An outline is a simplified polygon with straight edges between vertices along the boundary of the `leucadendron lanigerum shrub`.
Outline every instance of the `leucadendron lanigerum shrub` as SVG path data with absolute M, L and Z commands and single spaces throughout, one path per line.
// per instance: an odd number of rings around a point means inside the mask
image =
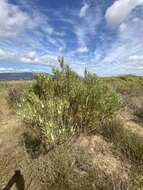
M 40 74 L 36 75 L 33 84 L 30 88 L 25 90 L 21 97 L 20 102 L 18 105 L 18 112 L 22 117 L 25 123 L 29 126 L 35 131 L 37 135 L 45 141 L 50 141 L 55 143 L 59 143 L 64 141 L 68 139 L 73 135 L 78 132 L 83 131 L 90 131 L 106 122 L 106 120 L 112 119 L 119 108 L 120 103 L 120 99 L 117 94 L 104 83 L 102 79 L 101 79 L 95 75 L 85 71 L 85 75 L 83 78 L 70 69 L 69 66 L 65 65 L 63 59 L 60 59 L 60 69 L 53 69 L 52 75 Z

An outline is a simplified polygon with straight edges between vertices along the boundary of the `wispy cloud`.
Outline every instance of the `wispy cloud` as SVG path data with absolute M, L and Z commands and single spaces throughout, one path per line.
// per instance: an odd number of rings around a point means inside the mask
M 16 5 L 14 5 L 10 3 L 6 0 L 1 0 L 0 3 L 0 47 L 9 50 L 11 47 L 14 51 L 15 47 L 17 47 L 17 51 L 31 51 L 36 50 L 42 51 L 40 50 L 46 51 L 52 44 L 53 51 L 62 52 L 66 48 L 66 44 L 64 41 L 63 36 L 65 35 L 64 32 L 59 31 L 54 27 L 50 25 L 48 21 L 48 17 L 39 11 L 34 8 L 31 7 L 26 4 L 22 4 L 22 6 L 27 6 L 25 7 L 27 8 Z M 25 11 L 28 10 L 27 12 Z M 22 43 L 21 41 L 22 38 Z
M 90 5 L 89 2 L 85 1 L 84 0 L 83 5 L 80 10 L 79 16 L 81 17 L 85 17 L 88 9 L 89 9 Z
M 91 0 L 89 1 L 83 1 L 83 4 L 79 11 L 79 18 L 77 17 L 75 22 L 73 22 L 73 31 L 77 37 L 78 47 L 75 51 L 76 52 L 83 53 L 87 53 L 90 51 L 91 43 L 93 43 L 93 39 L 97 38 L 96 37 L 96 35 L 97 29 L 100 23 L 101 23 L 102 17 L 101 7 L 98 5 L 97 7 Z
M 143 56 L 143 41 L 142 37 L 143 31 L 143 0 L 118 0 L 114 1 L 98 0 L 87 0 L 73 1 L 72 5 L 76 5 L 71 8 L 70 3 L 61 5 L 60 1 L 55 2 L 51 8 L 52 1 L 44 1 L 14 0 L 15 4 L 14 5 L 12 0 L 0 0 L 0 66 L 3 60 L 4 61 L 31 64 L 51 67 L 53 65 L 57 65 L 57 56 L 64 55 L 67 63 L 79 73 L 82 73 L 85 67 L 88 69 L 101 75 L 105 75 L 127 73 L 143 73 Z M 56 2 L 58 9 L 54 8 Z
M 107 21 L 108 24 L 113 27 L 117 26 L 122 23 L 126 18 L 127 20 L 127 18 L 132 11 L 132 10 L 138 6 L 139 6 L 143 5 L 143 0 L 118 0 L 114 2 L 106 11 L 105 17 Z
M 9 4 L 7 0 L 1 0 L 0 3 L 0 36 L 3 37 L 11 36 L 16 35 L 21 32 L 23 32 L 26 28 L 33 27 L 32 21 L 29 15 L 21 10 L 20 10 L 18 6 L 10 4 Z
M 135 4 L 137 5 L 137 1 L 128 1 L 128 5 L 130 7 L 131 6 L 134 11 L 131 12 L 126 15 L 126 18 L 123 19 L 122 11 L 120 10 L 122 6 L 120 6 L 127 2 L 118 0 L 108 8 L 106 12 L 105 17 L 107 20 L 107 22 L 115 26 L 116 28 L 114 29 L 116 33 L 114 37 L 114 41 L 113 41 L 108 44 L 104 44 L 104 49 L 103 53 L 101 47 L 98 47 L 95 51 L 95 55 L 93 59 L 93 63 L 94 61 L 98 64 L 94 66 L 94 71 L 100 73 L 104 75 L 110 75 L 112 72 L 112 75 L 123 74 L 143 74 L 143 56 L 142 58 L 143 50 L 143 42 L 142 38 L 143 30 L 143 21 L 142 17 L 143 15 L 137 13 L 143 8 L 139 6 L 137 10 L 133 9 L 133 2 L 134 4 L 134 8 L 136 7 Z M 111 17 L 107 18 L 107 16 L 110 12 L 110 16 L 115 16 L 112 21 Z M 143 2 L 143 1 L 138 1 L 138 5 Z M 123 8 L 127 8 L 126 6 Z
M 39 55 L 38 53 L 34 51 L 23 53 L 16 53 L 5 51 L 1 49 L 0 50 L 0 60 L 10 60 L 8 61 L 12 60 L 16 62 L 30 63 L 43 65 L 50 66 L 50 67 L 55 65 L 58 64 L 57 60 L 57 56 L 59 55 L 50 55 L 50 53 L 48 54 Z

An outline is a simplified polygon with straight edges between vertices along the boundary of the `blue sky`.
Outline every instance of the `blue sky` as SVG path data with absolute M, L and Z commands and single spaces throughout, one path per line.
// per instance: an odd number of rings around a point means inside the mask
M 0 72 L 6 72 L 39 71 L 50 72 L 51 68 L 57 66 L 57 57 L 63 55 L 65 58 L 65 62 L 71 66 L 76 71 L 80 74 L 82 74 L 85 67 L 90 71 L 102 76 L 130 74 L 143 75 L 143 0 L 0 0 Z

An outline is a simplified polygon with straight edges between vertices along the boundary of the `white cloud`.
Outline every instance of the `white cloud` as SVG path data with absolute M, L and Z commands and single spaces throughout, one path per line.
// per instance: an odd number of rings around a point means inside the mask
M 128 15 L 132 12 L 132 10 L 138 6 L 143 5 L 143 0 L 118 0 L 114 2 L 106 11 L 105 17 L 107 22 L 110 26 L 115 27 L 119 25 L 126 19 L 127 19 Z
M 10 71 L 14 71 L 14 68 L 6 68 L 0 67 L 0 74 L 1 72 Z
M 85 27 L 84 29 L 84 26 L 78 27 L 80 26 L 76 25 L 74 27 L 74 31 L 77 37 L 78 43 L 78 47 L 76 51 L 82 53 L 88 52 L 88 48 L 86 44 L 87 38 L 87 34 L 86 36 L 87 31 Z
M 88 10 L 90 6 L 87 2 L 84 2 L 84 3 L 80 10 L 79 16 L 81 17 L 85 17 Z
M 108 50 L 107 48 L 105 54 L 101 54 L 100 48 L 97 52 L 96 55 L 93 60 L 94 66 L 91 71 L 93 71 L 99 74 L 100 75 L 110 75 L 129 74 L 136 74 L 143 75 L 143 51 L 143 47 L 141 42 L 139 42 L 137 38 L 133 40 L 133 38 L 131 41 L 131 38 L 127 39 L 126 36 L 124 39 L 122 35 L 121 38 L 118 38 L 117 41 L 114 42 Z
M 48 64 L 50 59 L 51 60 L 52 60 L 50 55 L 45 54 L 47 55 L 40 55 L 35 51 L 31 51 L 29 52 L 28 52 L 24 54 L 23 53 L 20 57 L 19 55 L 20 59 L 20 61 L 26 63 L 43 64 Z
M 59 47 L 59 52 L 63 52 L 64 51 L 64 47 Z
M 58 64 L 57 59 L 58 55 L 52 55 L 48 54 L 40 55 L 35 51 L 32 51 L 24 53 L 17 53 L 19 52 L 15 53 L 11 52 L 2 50 L 1 48 L 0 50 L 0 60 L 13 60 L 20 63 L 38 64 L 50 66 L 54 66 Z
M 103 14 L 102 5 L 97 4 L 94 0 L 92 6 L 89 6 L 90 0 L 84 2 L 79 14 L 79 9 L 70 12 L 69 10 L 68 14 L 63 16 L 63 21 L 60 17 L 56 18 L 63 22 L 67 22 L 63 28 L 58 27 L 57 30 L 49 24 L 49 18 L 38 10 L 31 9 L 30 5 L 28 11 L 23 7 L 24 12 L 20 9 L 20 5 L 16 6 L 8 3 L 8 0 L 0 0 L 0 60 L 6 60 L 15 61 L 18 63 L 31 63 L 36 65 L 40 64 L 42 65 L 53 66 L 57 65 L 57 55 L 63 54 L 68 64 L 73 68 L 79 72 L 84 70 L 85 64 L 93 72 L 105 74 L 117 74 L 130 72 L 143 73 L 143 41 L 142 37 L 143 31 L 143 20 L 141 14 L 137 14 L 136 10 L 132 11 L 136 6 L 142 4 L 143 0 L 116 0 L 113 4 L 106 12 L 106 18 L 108 23 L 113 27 L 118 27 L 116 31 L 117 34 L 113 42 L 109 40 L 113 37 L 108 32 L 99 34 L 104 15 Z M 72 43 L 67 47 L 66 42 L 67 38 L 63 38 L 70 36 L 71 31 L 75 38 L 68 38 L 68 42 Z M 10 13 L 14 15 L 13 21 L 11 22 Z M 6 5 L 5 11 L 1 11 L 2 6 Z M 101 44 L 98 44 L 98 39 L 101 39 Z M 63 32 L 64 28 L 68 29 Z M 96 50 L 92 49 L 96 46 Z M 4 22 L 5 19 L 9 22 Z M 15 10 L 15 13 L 11 12 Z M 104 29 L 107 29 L 105 25 Z M 29 32 L 25 32 L 29 29 Z M 19 23 L 20 20 L 22 24 Z M 9 38 L 11 36 L 14 38 Z
M 43 26 L 42 28 L 45 33 L 52 35 L 54 33 L 54 29 L 50 26 Z
M 128 61 L 133 62 L 140 62 L 141 61 L 143 65 L 143 55 L 131 55 L 130 57 L 129 55 Z
M 33 51 L 26 53 L 23 55 L 19 56 L 20 63 L 21 62 L 26 63 L 41 64 L 49 65 L 50 64 L 50 60 L 52 65 L 53 61 L 53 57 L 52 59 L 51 56 L 45 55 L 41 55 L 41 56 L 37 53 Z
M 4 57 L 5 55 L 5 54 L 4 50 L 0 49 L 0 58 Z
M 44 53 L 51 50 L 53 53 L 58 52 L 58 53 L 63 52 L 66 48 L 66 43 L 63 37 L 65 34 L 64 32 L 60 30 L 56 30 L 53 26 L 49 24 L 47 15 L 45 15 L 38 10 L 31 6 L 29 2 L 26 8 L 22 5 L 20 4 L 16 5 L 8 3 L 10 1 L 6 0 L 0 0 L 0 49 L 4 49 L 7 50 L 5 53 L 11 52 L 11 50 L 17 54 L 17 52 L 21 53 L 31 51 L 39 51 Z M 37 63 L 40 61 L 31 57 L 25 57 L 21 60 L 27 62 L 31 62 Z M 3 52 L 0 52 L 0 59 L 9 57 L 12 55 L 3 55 L 2 56 Z M 24 10 L 26 11 L 21 11 Z
M 93 71 L 101 75 L 107 75 L 132 74 L 143 75 L 143 41 L 142 37 L 143 31 L 143 21 L 140 14 L 139 16 L 135 11 L 134 14 L 130 14 L 129 18 L 125 21 L 120 24 L 117 31 L 117 35 L 113 42 L 108 42 L 110 43 L 105 45 L 107 45 L 106 49 L 104 45 L 103 49 L 99 46 L 96 51 L 94 57 L 92 61 L 94 63 L 94 67 L 92 67 L 92 71 Z
M 85 46 L 82 46 L 78 48 L 77 49 L 76 51 L 80 53 L 86 53 L 90 50 Z
M 127 29 L 127 25 L 125 23 L 121 23 L 123 24 L 120 24 L 119 28 L 119 32 L 121 32 L 121 33 L 126 31 Z
M 0 73 L 13 73 L 26 72 L 31 72 L 31 69 L 29 68 L 18 68 L 4 67 L 0 67 Z M 35 71 L 36 72 L 37 72 L 36 68 Z M 34 72 L 34 69 L 33 70 Z M 42 69 L 41 68 L 41 70 L 42 70 Z
M 19 7 L 15 5 L 9 4 L 7 0 L 1 0 L 0 3 L 0 37 L 5 37 L 12 36 L 18 34 L 18 33 L 23 31 L 26 27 L 31 27 L 32 25 L 31 18 L 26 13 L 19 9 Z
M 17 50 L 18 48 L 21 52 L 25 47 L 26 49 L 29 47 L 34 49 L 37 48 L 45 49 L 42 39 L 46 37 L 46 41 L 45 41 L 50 47 L 51 43 L 57 51 L 58 51 L 62 45 L 63 51 L 65 47 L 66 49 L 66 44 L 63 42 L 65 41 L 60 39 L 65 35 L 62 31 L 56 31 L 48 22 L 48 17 L 43 14 L 40 11 L 36 10 L 30 6 L 29 7 L 28 12 L 26 8 L 24 12 L 19 5 L 10 4 L 8 0 L 0 0 L 0 42 L 9 39 L 9 43 L 11 39 L 13 45 L 15 49 L 17 44 Z M 2 46 L 0 43 L 0 48 L 3 48 L 7 43 L 3 44 Z M 31 34 L 27 33 L 27 30 L 29 30 Z M 21 38 L 23 39 L 21 44 Z M 14 38 L 9 38 L 9 37 L 13 37 Z M 9 48 L 9 45 L 8 47 L 5 48 Z
M 97 47 L 95 53 L 92 58 L 89 67 L 90 70 L 99 74 L 100 75 L 111 75 L 128 74 L 132 74 L 143 75 L 143 41 L 142 37 L 143 31 L 143 24 L 142 13 L 138 14 L 136 10 L 132 12 L 132 11 L 135 7 L 139 5 L 139 6 L 143 4 L 143 0 L 138 1 L 138 0 L 118 0 L 114 2 L 112 6 L 107 9 L 106 13 L 106 17 L 108 24 L 113 27 L 117 27 L 116 34 L 116 38 L 115 36 L 114 41 L 107 40 L 105 39 L 103 46 L 102 45 Z M 133 7 L 134 4 L 134 8 L 133 8 L 129 10 L 131 11 L 125 11 L 130 9 L 127 7 Z M 104 35 L 107 37 L 109 36 Z
M 37 63 L 35 64 L 40 64 L 40 60 L 37 58 L 36 57 L 32 58 L 25 56 L 26 57 L 21 57 L 19 60 L 24 63 L 35 63 L 33 64 Z
M 5 59 L 9 59 L 15 56 L 15 53 L 13 52 L 5 51 L 2 49 L 0 49 L 0 60 Z
M 101 7 L 94 4 L 94 2 L 92 6 L 91 7 L 91 2 L 93 1 L 85 1 L 82 8 L 81 8 L 79 17 L 82 17 L 82 19 L 80 18 L 76 20 L 71 22 L 72 24 L 73 29 L 73 33 L 76 35 L 77 39 L 78 46 L 76 50 L 75 49 L 75 53 L 79 52 L 80 53 L 85 53 L 89 52 L 89 47 L 92 40 L 93 39 L 95 39 L 97 28 L 100 23 L 101 23 L 102 17 L 102 12 Z

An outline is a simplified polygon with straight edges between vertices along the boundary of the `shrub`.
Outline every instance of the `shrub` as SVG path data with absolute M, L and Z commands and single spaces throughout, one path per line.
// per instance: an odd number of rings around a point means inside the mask
M 138 136 L 130 131 L 130 130 L 125 128 L 120 120 L 115 119 L 107 123 L 105 124 L 107 125 L 102 126 L 102 135 L 106 137 L 115 143 L 116 146 L 132 161 L 139 162 L 137 163 L 142 163 L 143 159 L 143 141 L 142 137 Z M 100 131 L 101 133 L 101 128 Z
M 70 138 L 75 132 L 79 130 L 86 131 L 90 130 L 103 123 L 107 120 L 111 119 L 119 108 L 120 100 L 116 93 L 105 84 L 103 80 L 87 72 L 85 73 L 85 77 L 81 77 L 71 70 L 67 65 L 61 64 L 61 68 L 53 71 L 53 76 L 41 74 L 36 76 L 36 79 L 32 87 L 25 91 L 21 97 L 21 101 L 18 105 L 19 113 L 27 124 L 35 130 L 39 137 L 45 140 L 49 140 L 55 143 L 60 143 Z

